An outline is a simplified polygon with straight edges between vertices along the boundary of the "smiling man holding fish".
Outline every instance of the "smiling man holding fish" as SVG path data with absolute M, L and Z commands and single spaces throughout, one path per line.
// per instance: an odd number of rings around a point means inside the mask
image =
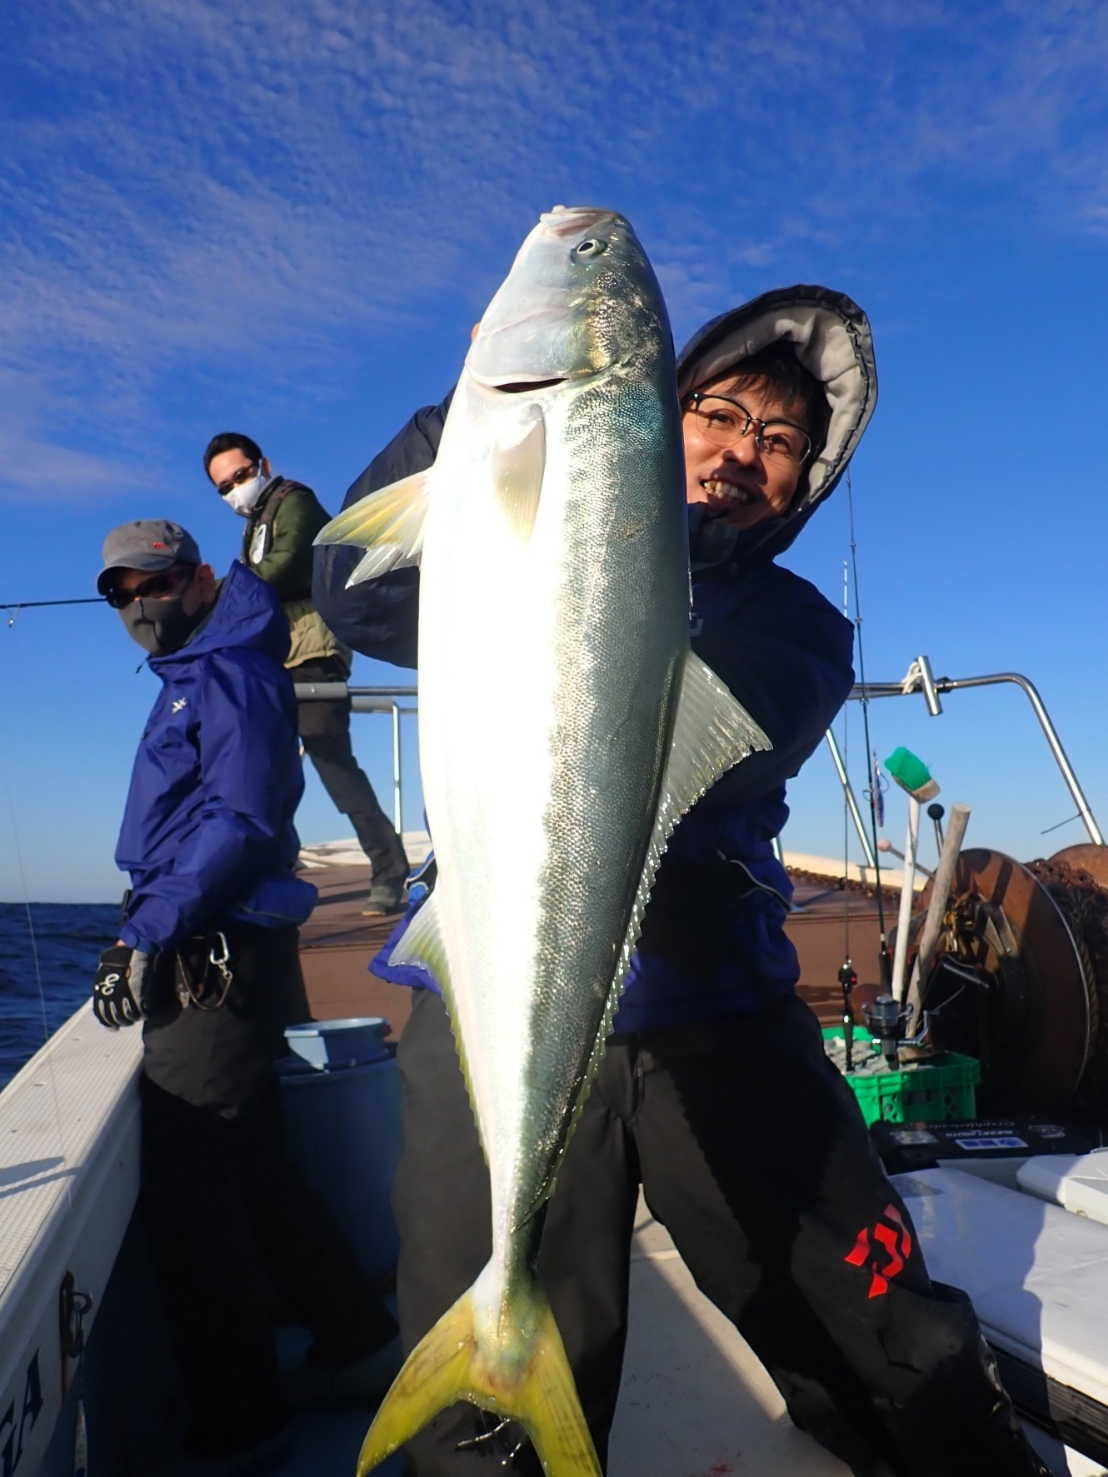
M 403 1441 L 419 1477 L 494 1471 L 524 1427 L 549 1477 L 586 1477 L 603 1469 L 625 1343 L 630 1235 L 640 1185 L 704 1291 L 732 1319 L 776 1379 L 793 1419 L 861 1474 L 936 1477 L 1039 1474 L 965 1297 L 930 1282 L 903 1204 L 881 1171 L 853 1097 L 824 1055 L 818 1024 L 796 997 L 797 959 L 783 929 L 791 887 L 771 845 L 786 820 L 785 784 L 816 747 L 852 684 L 850 626 L 809 584 L 774 564 L 839 480 L 872 412 L 877 385 L 867 320 L 849 298 L 817 287 L 773 292 L 706 325 L 675 364 L 657 283 L 626 221 L 605 211 L 555 209 L 532 232 L 478 330 L 452 403 L 420 412 L 354 485 L 316 560 L 315 602 L 341 638 L 368 654 L 410 664 L 419 655 L 423 784 L 441 871 L 435 893 L 381 953 L 379 973 L 419 987 L 401 1047 L 406 1143 L 393 1195 L 402 1237 L 398 1295 L 407 1362 L 366 1440 L 363 1472 Z M 510 695 L 505 712 L 482 708 L 475 693 L 500 683 Z

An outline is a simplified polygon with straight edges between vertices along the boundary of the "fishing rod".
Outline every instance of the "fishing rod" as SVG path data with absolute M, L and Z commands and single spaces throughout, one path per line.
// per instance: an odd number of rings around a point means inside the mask
M 6 603 L 0 603 L 0 610 L 19 610 L 31 608 L 85 604 L 92 603 L 101 604 L 106 603 L 106 597 L 98 596 L 96 597 L 84 597 L 68 599 L 29 601 L 25 601 Z
M 846 473 L 850 534 L 850 545 L 854 588 L 855 622 L 857 633 L 860 685 L 862 692 L 861 701 L 867 766 L 874 762 L 869 726 L 868 709 L 868 692 L 866 683 L 855 526 L 851 475 L 849 467 Z M 874 865 L 879 935 L 879 967 L 883 989 L 890 989 L 892 980 L 892 957 L 888 946 L 882 893 L 878 847 L 877 782 L 876 774 L 871 772 L 868 793 L 874 852 Z
M 8 619 L 9 629 L 13 626 L 20 613 L 25 609 L 90 604 L 106 604 L 106 597 L 97 596 L 65 599 L 26 601 L 5 603 L 0 603 L 0 611 L 10 611 L 15 612 Z
M 842 1022 L 846 1073 L 853 1071 L 853 991 L 859 981 L 852 959 L 850 945 L 849 834 L 850 809 L 848 792 L 844 786 L 843 796 L 844 856 L 843 889 L 844 913 L 844 961 L 838 972 L 838 980 L 842 995 Z M 849 762 L 849 703 L 843 703 L 843 740 L 844 770 Z M 849 564 L 844 558 L 843 565 L 843 615 L 849 621 Z

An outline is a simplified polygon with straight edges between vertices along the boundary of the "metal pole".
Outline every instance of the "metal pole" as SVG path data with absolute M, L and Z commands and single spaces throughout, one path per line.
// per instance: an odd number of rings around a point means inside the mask
M 1049 746 L 1093 843 L 1103 845 L 1104 839 L 1045 707 L 1034 685 L 1024 676 L 1014 673 L 1006 673 L 983 678 L 959 679 L 944 679 L 940 685 L 945 691 L 967 686 L 992 685 L 1003 682 L 1012 682 L 1023 690 L 1030 702 L 1046 738 Z
M 859 808 L 836 740 L 832 730 L 828 729 L 825 735 L 832 757 L 868 867 L 876 873 L 876 863 Z
M 921 992 L 927 981 L 936 953 L 955 872 L 970 814 L 970 808 L 959 802 L 951 807 L 943 848 L 932 884 L 932 893 L 928 912 L 923 926 L 917 955 L 908 991 L 907 1002 L 912 1015 L 907 1025 L 910 1032 L 919 1027 L 918 1019 L 921 1009 Z
M 394 806 L 394 824 L 398 835 L 402 829 L 402 790 L 400 716 L 401 710 L 395 701 L 392 705 L 393 762 Z
M 892 979 L 892 994 L 897 1001 L 903 1003 L 905 996 L 905 971 L 912 910 L 914 898 L 914 883 L 918 845 L 920 813 L 920 801 L 913 795 L 909 795 L 908 819 L 905 846 L 903 879 L 900 898 L 897 931 Z

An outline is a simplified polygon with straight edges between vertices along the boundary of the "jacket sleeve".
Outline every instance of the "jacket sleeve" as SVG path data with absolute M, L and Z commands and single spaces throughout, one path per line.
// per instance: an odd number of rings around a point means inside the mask
M 751 755 L 723 776 L 702 803 L 734 805 L 757 800 L 793 777 L 815 750 L 851 690 L 854 678 L 852 665 L 853 627 L 812 585 L 778 566 L 768 565 L 754 577 L 743 582 L 743 596 L 733 617 L 693 637 L 693 650 L 715 671 L 770 739 L 773 750 Z
M 120 937 L 132 947 L 165 949 L 215 920 L 275 863 L 303 790 L 303 774 L 296 743 L 295 705 L 288 677 L 275 661 L 254 652 L 244 657 L 216 655 L 209 660 L 198 696 L 199 801 L 182 836 L 171 869 L 138 880 Z
M 312 492 L 299 488 L 288 493 L 278 508 L 273 523 L 270 547 L 261 562 L 249 565 L 254 573 L 271 585 L 282 600 L 306 599 L 312 586 L 313 554 L 312 544 L 316 535 L 328 520 L 328 515 Z
M 348 588 L 346 583 L 360 559 L 359 550 L 348 546 L 320 546 L 315 549 L 312 597 L 319 614 L 340 640 L 363 654 L 410 668 L 416 665 L 419 577 L 418 569 L 403 569 Z M 453 391 L 439 406 L 421 408 L 350 487 L 343 503 L 344 510 L 367 495 L 433 465 Z

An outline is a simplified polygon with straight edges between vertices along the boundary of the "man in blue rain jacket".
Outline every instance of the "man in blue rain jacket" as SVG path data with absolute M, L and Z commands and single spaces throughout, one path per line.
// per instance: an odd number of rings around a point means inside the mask
M 390 1360 L 377 1372 L 373 1358 L 395 1335 L 395 1323 L 358 1267 L 326 1208 L 285 1154 L 275 1062 L 285 1052 L 284 1029 L 309 1015 L 298 955 L 298 928 L 314 907 L 315 889 L 294 874 L 299 845 L 292 820 L 303 789 L 294 693 L 284 666 L 289 628 L 273 590 L 240 563 L 219 584 L 186 530 L 160 518 L 125 524 L 108 534 L 98 589 L 115 608 L 162 684 L 137 752 L 116 858 L 132 877 L 118 943 L 102 956 L 94 987 L 93 1007 L 102 1024 L 117 1029 L 143 1019 L 141 1207 L 189 1409 L 184 1452 L 213 1477 L 226 1467 L 275 1460 L 287 1438 L 288 1396 L 325 1396 L 340 1375 L 383 1389 Z M 281 1385 L 269 1311 L 271 1281 L 293 1316 L 315 1335 L 310 1368 Z
M 1045 1472 L 1026 1443 L 965 1295 L 931 1282 L 902 1199 L 883 1174 L 852 1093 L 826 1058 L 817 1020 L 797 996 L 798 957 L 784 930 L 792 886 L 772 847 L 788 815 L 784 786 L 816 748 L 851 687 L 852 629 L 810 583 L 775 564 L 840 480 L 874 408 L 876 380 L 868 320 L 849 297 L 813 286 L 769 293 L 705 325 L 678 359 L 692 574 L 692 646 L 764 730 L 774 746 L 731 769 L 678 824 L 658 871 L 631 969 L 605 1053 L 547 1207 L 538 1263 L 602 1463 L 619 1390 L 627 1318 L 631 1232 L 640 1188 L 702 1289 L 742 1333 L 779 1386 L 792 1418 L 864 1477 L 1028 1477 Z M 490 1253 L 488 1180 L 444 1006 L 429 976 L 389 965 L 387 945 L 373 969 L 417 989 L 399 1055 L 404 1094 L 404 1147 L 393 1194 L 402 1243 L 398 1287 L 402 1343 L 409 1350 L 475 1278 Z M 313 599 L 328 625 L 353 648 L 398 662 L 414 663 L 419 574 L 406 570 L 346 589 L 358 551 L 335 546 L 317 550 Z M 476 1477 L 493 1471 L 520 1432 L 491 1433 L 468 1406 L 440 1415 L 407 1446 L 416 1477 Z M 432 464 L 447 406 L 420 411 L 351 488 L 346 503 Z M 889 1243 L 896 1253 L 878 1262 L 870 1248 Z

